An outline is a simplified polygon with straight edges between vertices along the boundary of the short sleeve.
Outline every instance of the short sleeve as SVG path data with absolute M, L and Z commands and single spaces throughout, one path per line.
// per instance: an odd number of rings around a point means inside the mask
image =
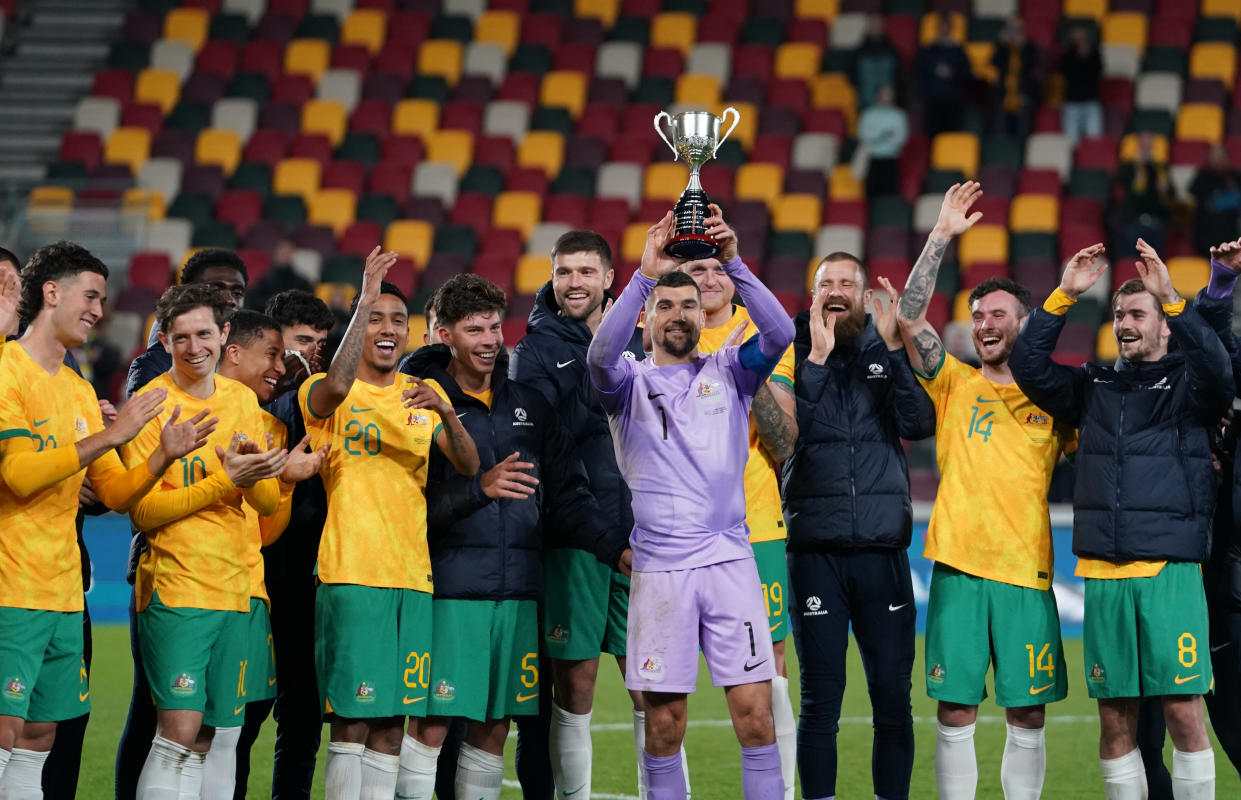
M 432 438 L 437 437 L 443 425 L 443 421 L 438 413 L 426 408 L 426 412 L 431 419 L 432 425 Z M 451 401 L 443 387 L 436 381 L 432 379 L 425 379 L 424 382 L 428 385 L 443 399 L 451 405 Z
M 309 406 L 309 397 L 315 386 L 326 377 L 326 373 L 317 373 L 304 381 L 298 391 L 298 404 L 307 428 L 318 428 L 323 429 L 328 427 L 331 419 L 317 416 Z
M 932 375 L 925 375 L 915 370 L 915 374 L 918 380 L 934 404 L 938 414 L 942 415 L 942 406 L 951 392 L 953 383 L 963 370 L 969 368 L 945 350 L 945 352 L 938 368 Z
M 0 384 L 0 440 L 16 437 L 31 437 L 25 400 L 20 383 L 10 369 L 5 369 Z M 0 366 L 5 363 L 0 359 Z
M 768 381 L 784 384 L 791 390 L 794 388 L 794 379 L 795 359 L 793 346 L 790 345 L 775 367 Z

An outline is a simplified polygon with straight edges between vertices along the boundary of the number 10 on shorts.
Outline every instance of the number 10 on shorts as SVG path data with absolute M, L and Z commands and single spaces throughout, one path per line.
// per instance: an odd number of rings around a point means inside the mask
M 1034 680 L 1039 672 L 1046 672 L 1049 679 L 1054 679 L 1055 665 L 1055 660 L 1050 650 L 1050 643 L 1043 643 L 1041 650 L 1036 651 L 1034 644 L 1026 644 L 1029 666 L 1029 677 Z

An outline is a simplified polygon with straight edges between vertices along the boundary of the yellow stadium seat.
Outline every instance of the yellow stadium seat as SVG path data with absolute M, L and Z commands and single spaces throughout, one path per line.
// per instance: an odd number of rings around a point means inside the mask
M 387 15 L 380 9 L 353 9 L 346 18 L 341 30 L 341 40 L 343 44 L 364 46 L 373 57 L 383 48 L 387 34 Z
M 650 30 L 650 47 L 677 49 L 685 56 L 697 42 L 697 20 L 694 15 L 686 12 L 659 12 L 652 20 Z
M 1138 152 L 1138 135 L 1130 133 L 1124 136 L 1121 141 L 1120 156 L 1121 161 L 1131 161 L 1136 159 Z M 1167 138 L 1161 135 L 1154 135 L 1153 154 L 1155 161 L 1167 164 L 1169 157 L 1169 144 Z
M 129 166 L 133 174 L 137 175 L 139 169 L 149 158 L 151 139 L 149 131 L 142 127 L 121 127 L 114 130 L 105 143 L 103 158 L 105 163 L 122 164 Z
M 1128 45 L 1140 55 L 1144 53 L 1147 43 L 1148 23 L 1146 15 L 1136 12 L 1110 12 L 1104 17 L 1102 25 L 1102 44 Z
M 626 261 L 640 261 L 646 243 L 647 233 L 652 224 L 651 222 L 634 222 L 627 225 L 622 234 L 621 258 Z M 543 280 L 546 281 L 546 266 Z
M 858 200 L 864 198 L 865 194 L 864 186 L 853 171 L 850 164 L 836 164 L 832 170 L 829 181 L 829 196 L 832 201 L 849 200 Z
M 1205 141 L 1215 144 L 1222 140 L 1224 132 L 1224 118 L 1223 109 L 1218 105 L 1202 103 L 1189 103 L 1181 107 L 1178 114 L 1175 133 L 1176 139 Z
M 931 156 L 931 166 L 936 169 L 958 169 L 968 178 L 973 178 L 977 172 L 980 155 L 980 146 L 978 138 L 975 134 L 962 132 L 939 133 L 932 141 Z
M 235 130 L 207 128 L 201 131 L 196 141 L 195 160 L 198 164 L 216 165 L 220 167 L 226 176 L 232 174 L 241 160 L 241 139 Z
M 972 72 L 974 76 L 993 84 L 997 78 L 997 73 L 992 61 L 994 53 L 994 42 L 967 42 L 964 48 L 970 63 Z
M 550 267 L 547 256 L 540 254 L 524 254 L 518 259 L 514 274 L 514 290 L 517 294 L 526 295 L 535 294 L 550 277 Z
M 347 127 L 347 113 L 343 104 L 336 100 L 318 99 L 311 99 L 302 107 L 301 128 L 303 132 L 311 134 L 323 134 L 329 139 L 334 147 L 338 147 L 344 139 Z
M 720 105 L 721 89 L 718 78 L 714 75 L 687 73 L 677 77 L 675 92 L 675 104 L 700 108 L 704 110 L 713 110 Z
M 424 220 L 395 220 L 388 225 L 385 232 L 383 246 L 385 250 L 393 251 L 412 260 L 418 270 L 425 268 L 432 252 L 434 236 L 434 229 L 430 223 Z
M 856 90 L 847 76 L 842 73 L 827 73 L 813 77 L 811 81 L 811 104 L 817 108 L 837 108 L 844 114 L 851 133 L 855 131 L 858 113 Z
M 808 80 L 819 74 L 822 51 L 818 44 L 807 42 L 789 42 L 779 46 L 775 54 L 774 69 L 775 78 Z
M 157 191 L 134 187 L 125 191 L 122 196 L 122 212 L 126 214 L 141 215 L 149 222 L 154 222 L 165 218 L 166 207 L 163 195 Z
M 675 203 L 688 184 L 689 174 L 688 169 L 682 162 L 655 162 L 647 166 L 644 176 L 644 187 L 643 194 L 645 199 L 666 200 Z
M 1088 17 L 1097 20 L 1101 20 L 1108 9 L 1108 0 L 1064 0 L 1062 11 L 1064 17 Z
M 954 298 L 952 314 L 952 322 L 957 323 L 970 323 L 972 319 L 972 312 L 969 300 L 970 289 L 964 289 L 957 292 Z
M 746 151 L 750 150 L 753 146 L 757 133 L 759 114 L 758 108 L 752 104 L 744 102 L 731 102 L 725 105 L 734 107 L 739 115 L 735 129 L 731 133 L 728 140 L 739 142 Z M 721 126 L 721 135 L 729 130 L 727 126 L 732 125 L 731 116 Z M 724 107 L 720 107 L 715 112 L 717 116 L 721 115 Z
M 1114 362 L 1119 356 L 1118 348 L 1112 323 L 1103 323 L 1098 330 L 1095 347 L 1096 358 L 1101 362 Z
M 165 16 L 163 38 L 183 41 L 189 44 L 196 52 L 200 49 L 207 39 L 209 28 L 210 16 L 207 10 L 203 8 L 174 8 Z
M 465 130 L 439 130 L 425 137 L 426 161 L 447 163 L 453 166 L 459 175 L 464 174 L 473 160 L 473 134 Z
M 399 100 L 395 105 L 392 117 L 392 132 L 401 135 L 415 135 L 425 139 L 439 128 L 440 106 L 433 100 L 418 98 Z
M 576 118 L 580 115 L 586 103 L 588 83 L 588 76 L 579 72 L 564 70 L 554 70 L 544 74 L 540 87 L 540 105 L 547 107 L 560 107 L 568 109 L 571 115 Z
M 822 201 L 818 196 L 810 194 L 783 194 L 776 199 L 772 214 L 772 228 L 778 231 L 785 230 L 802 231 L 813 237 L 823 223 Z
M 796 0 L 793 14 L 796 18 L 819 19 L 829 22 L 833 21 L 839 12 L 839 0 Z
M 1009 238 L 1006 228 L 1001 225 L 984 225 L 975 226 L 961 235 L 959 240 L 958 259 L 963 270 L 977 262 L 1000 262 L 1007 263 Z
M 1220 80 L 1230 89 L 1234 84 L 1236 75 L 1236 46 L 1219 42 L 1202 42 L 1192 46 L 1190 53 L 1189 74 L 1190 78 L 1212 78 Z
M 164 115 L 168 114 L 178 102 L 181 84 L 179 76 L 174 70 L 154 68 L 147 68 L 140 72 L 135 83 L 134 94 L 135 102 L 157 105 Z
M 582 18 L 592 17 L 600 20 L 605 29 L 612 28 L 619 14 L 620 6 L 619 0 L 574 0 L 574 8 L 575 16 Z
M 1059 205 L 1058 198 L 1050 195 L 1028 194 L 1020 194 L 1015 197 L 1010 206 L 1010 230 L 1014 233 L 1030 232 L 1047 233 L 1056 233 L 1059 229 Z
M 350 307 L 357 292 L 357 288 L 350 284 L 344 283 L 321 283 L 316 285 L 314 292 L 315 296 L 331 308 L 335 309 L 346 310 Z
M 453 40 L 432 40 L 425 41 L 419 49 L 417 65 L 418 72 L 424 75 L 442 76 L 450 86 L 455 86 L 459 81 L 463 67 L 463 49 L 460 42 Z
M 306 158 L 286 158 L 277 163 L 273 175 L 272 192 L 278 194 L 300 195 L 307 203 L 314 193 L 319 189 L 321 177 L 321 165 L 317 160 Z
M 34 210 L 44 211 L 61 210 L 67 211 L 72 207 L 74 200 L 74 192 L 69 188 L 54 186 L 39 186 L 31 190 L 28 196 L 27 207 Z
M 735 172 L 734 195 L 737 200 L 763 200 L 770 208 L 782 191 L 784 171 L 780 165 L 771 163 L 751 162 L 741 165 Z
M 1195 256 L 1181 256 L 1167 259 L 1167 266 L 1173 285 L 1183 297 L 1192 297 L 1207 285 L 1210 275 L 1210 264 L 1208 259 Z
M 919 29 L 919 46 L 926 46 L 933 42 L 938 34 L 939 12 L 928 12 L 922 16 Z M 967 26 L 965 17 L 957 12 L 951 12 L 949 15 L 952 38 L 959 43 L 966 41 Z
M 424 336 L 427 332 L 427 320 L 424 314 L 420 313 L 414 313 L 409 315 L 408 321 L 409 329 L 407 340 L 406 351 L 410 352 L 424 346 Z
M 351 190 L 340 188 L 320 189 L 311 194 L 307 201 L 307 219 L 310 224 L 330 227 L 338 237 L 344 233 L 345 229 L 355 221 L 356 197 Z
M 480 15 L 474 26 L 474 41 L 492 43 L 501 47 L 507 55 L 511 55 L 517 46 L 520 35 L 520 17 L 512 10 L 487 10 Z
M 1241 21 L 1241 3 L 1236 2 L 1236 0 L 1202 0 L 1201 5 L 1201 16 L 1206 17 L 1230 17 L 1237 21 Z
M 497 228 L 514 229 L 520 231 L 524 238 L 528 238 L 537 224 L 541 221 L 541 196 L 535 192 L 523 191 L 504 191 L 496 197 L 492 210 L 492 225 Z
M 527 133 L 518 148 L 516 159 L 519 166 L 543 169 L 549 179 L 555 178 L 562 170 L 564 159 L 564 139 L 557 131 L 538 130 Z

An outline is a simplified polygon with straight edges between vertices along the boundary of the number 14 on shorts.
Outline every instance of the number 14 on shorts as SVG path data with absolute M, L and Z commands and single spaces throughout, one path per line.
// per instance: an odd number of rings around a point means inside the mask
M 1030 695 L 1037 695 L 1055 686 L 1055 659 L 1049 643 L 1043 643 L 1041 647 L 1036 649 L 1036 645 L 1028 643 L 1025 646 L 1027 652 L 1029 668 L 1029 676 L 1031 680 Z M 1046 684 L 1038 685 L 1041 677 L 1038 673 L 1046 673 Z

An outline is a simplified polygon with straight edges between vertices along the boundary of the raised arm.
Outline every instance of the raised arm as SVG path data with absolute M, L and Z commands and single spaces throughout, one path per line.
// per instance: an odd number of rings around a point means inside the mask
M 893 382 L 892 405 L 900 437 L 911 440 L 920 440 L 933 435 L 935 430 L 935 410 L 933 402 L 914 376 L 905 353 L 897 321 L 899 294 L 886 277 L 879 277 L 878 282 L 888 298 L 885 304 L 877 295 L 874 299 L 873 317 L 875 328 L 887 347 Z
M 982 216 L 981 212 L 968 213 L 982 193 L 981 185 L 970 181 L 963 184 L 955 184 L 946 192 L 937 221 L 930 234 L 924 249 L 915 263 L 898 304 L 898 325 L 913 369 L 924 375 L 934 375 L 943 363 L 945 351 L 941 338 L 927 320 L 926 315 L 936 283 L 938 272 L 946 250 L 954 237 L 963 233 L 977 223 Z
M 398 256 L 393 252 L 383 252 L 377 245 L 366 259 L 361 288 L 359 292 L 357 307 L 325 377 L 313 386 L 307 400 L 311 412 L 320 419 L 330 417 L 348 394 L 356 376 L 365 342 L 365 335 L 372 307 L 380 295 L 382 281 Z
M 707 234 L 714 237 L 719 247 L 718 258 L 744 301 L 750 317 L 758 331 L 757 348 L 765 360 L 772 362 L 778 361 L 792 343 L 794 334 L 793 323 L 777 298 L 749 269 L 739 256 L 736 232 L 724 222 L 721 208 L 715 204 L 708 204 L 713 215 L 704 220 Z

